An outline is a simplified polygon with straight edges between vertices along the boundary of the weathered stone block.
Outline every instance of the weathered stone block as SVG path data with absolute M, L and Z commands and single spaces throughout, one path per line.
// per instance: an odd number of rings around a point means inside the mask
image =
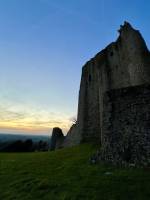
M 60 148 L 62 148 L 63 147 L 64 137 L 63 133 L 61 129 L 57 127 L 55 127 L 54 129 L 53 127 L 52 135 L 51 139 L 50 150 L 54 150 Z

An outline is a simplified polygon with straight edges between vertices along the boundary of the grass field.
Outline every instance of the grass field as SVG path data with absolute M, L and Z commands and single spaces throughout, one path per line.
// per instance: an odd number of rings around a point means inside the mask
M 150 173 L 149 169 L 133 169 L 117 168 L 101 164 L 95 165 L 91 165 L 89 162 L 89 156 L 95 151 L 95 147 L 86 144 L 71 148 L 59 150 L 54 152 L 34 153 L 0 153 L 0 200 L 82 200 L 86 199 L 93 200 L 150 200 Z

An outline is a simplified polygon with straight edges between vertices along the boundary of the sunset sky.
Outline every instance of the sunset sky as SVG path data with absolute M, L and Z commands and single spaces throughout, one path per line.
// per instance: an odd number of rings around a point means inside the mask
M 78 93 L 82 67 L 84 63 L 92 57 L 99 51 L 111 42 L 117 39 L 117 30 L 125 20 L 130 22 L 135 28 L 139 29 L 150 48 L 150 0 L 134 0 L 130 1 L 114 0 L 0 0 L 0 133 L 23 133 L 46 134 L 50 134 L 53 127 L 58 125 L 65 133 L 71 124 L 71 118 L 77 114 Z

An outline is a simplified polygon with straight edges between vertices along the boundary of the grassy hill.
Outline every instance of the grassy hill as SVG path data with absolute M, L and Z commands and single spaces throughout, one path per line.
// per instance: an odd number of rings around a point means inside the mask
M 87 199 L 92 200 L 146 200 L 150 199 L 150 173 L 149 169 L 133 169 L 117 168 L 101 164 L 97 165 L 91 165 L 88 160 L 90 155 L 95 151 L 95 147 L 86 144 L 84 145 L 80 145 L 76 147 L 63 149 L 54 152 L 32 153 L 0 153 L 0 200 L 81 200 Z

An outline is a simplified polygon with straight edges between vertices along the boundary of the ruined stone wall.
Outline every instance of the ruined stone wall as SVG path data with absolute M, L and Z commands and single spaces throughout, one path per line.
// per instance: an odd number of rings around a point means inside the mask
M 141 35 L 138 30 L 133 29 L 128 23 L 124 23 L 126 24 L 120 29 L 120 33 L 119 37 L 115 43 L 113 43 L 106 48 L 107 50 L 107 54 L 108 66 L 110 70 L 111 76 L 110 74 L 111 82 L 111 89 L 121 88 L 131 86 L 144 84 L 150 82 L 150 67 L 149 69 L 150 61 L 150 54 L 143 39 Z
M 128 88 L 113 90 L 106 92 L 104 100 L 103 134 L 102 147 L 101 149 L 102 151 L 101 159 L 117 164 L 133 163 L 137 165 L 146 165 L 150 164 L 150 85 L 141 85 L 143 86 L 128 87 Z
M 52 149 L 57 148 L 76 145 L 82 142 L 92 142 L 101 144 L 101 153 L 98 157 L 102 160 L 116 164 L 132 164 L 145 166 L 150 164 L 150 53 L 139 31 L 133 29 L 129 23 L 125 22 L 119 31 L 120 34 L 117 40 L 109 45 L 83 66 L 79 95 L 77 123 L 71 127 L 66 137 L 61 134 L 55 133 L 52 138 Z
M 63 145 L 64 147 L 68 147 L 80 144 L 81 140 L 81 135 L 79 131 L 78 130 L 78 125 L 77 124 L 73 124 L 68 132 L 68 133 L 65 137 L 65 139 Z
M 54 129 L 53 127 L 52 135 L 50 143 L 50 150 L 53 150 L 58 149 L 64 147 L 63 145 L 65 137 L 64 136 L 62 131 L 59 127 L 55 127 Z
M 67 135 L 64 139 L 62 145 L 63 147 L 76 145 L 82 142 L 92 142 L 101 144 L 102 148 L 101 159 L 118 164 L 131 163 L 142 165 L 147 165 L 149 161 L 150 155 L 150 88 L 150 53 L 139 31 L 133 29 L 129 23 L 126 22 L 119 30 L 119 36 L 117 40 L 109 45 L 83 66 L 79 93 L 78 110 L 77 123 L 71 127 Z
M 99 141 L 100 129 L 100 122 L 99 117 L 100 119 L 99 112 L 99 76 L 98 71 L 94 66 L 94 62 L 90 61 L 92 62 L 87 63 L 83 69 L 82 76 L 80 91 L 79 109 L 78 114 L 78 118 L 77 122 L 80 129 L 80 131 L 82 134 L 82 141 L 95 140 Z M 92 133 L 93 137 L 91 139 L 91 135 Z
M 79 95 L 78 116 L 77 122 L 78 126 L 78 130 L 80 133 L 82 141 L 96 141 L 100 143 L 102 140 L 103 135 L 102 131 L 103 123 L 103 107 L 104 93 L 109 90 L 139 85 L 147 83 L 150 83 L 150 54 L 142 37 L 139 31 L 133 29 L 130 24 L 126 23 L 119 29 L 120 34 L 116 42 L 113 42 L 88 62 L 85 65 L 82 70 L 82 75 Z

